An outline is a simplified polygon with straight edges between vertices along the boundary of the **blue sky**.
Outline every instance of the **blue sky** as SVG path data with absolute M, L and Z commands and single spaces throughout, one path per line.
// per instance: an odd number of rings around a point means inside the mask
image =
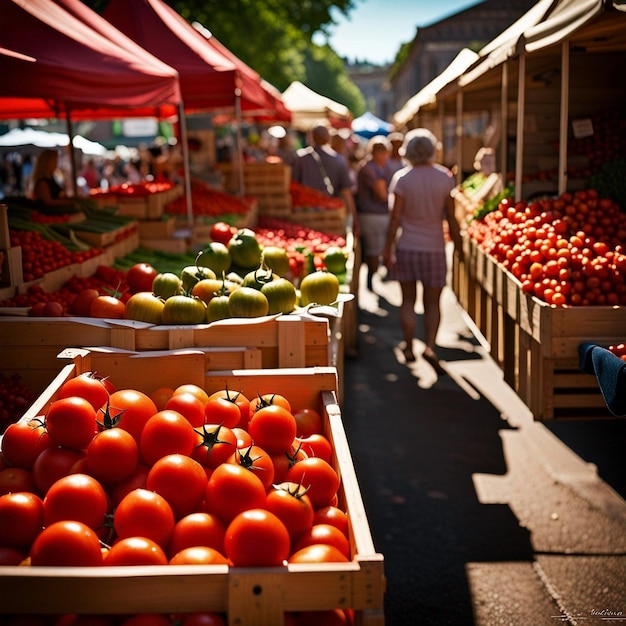
M 355 0 L 355 8 L 348 19 L 342 16 L 336 18 L 338 25 L 332 28 L 329 43 L 340 56 L 353 60 L 368 61 L 379 64 L 393 61 L 401 44 L 412 40 L 418 27 L 428 25 L 468 7 L 476 4 L 481 0 Z

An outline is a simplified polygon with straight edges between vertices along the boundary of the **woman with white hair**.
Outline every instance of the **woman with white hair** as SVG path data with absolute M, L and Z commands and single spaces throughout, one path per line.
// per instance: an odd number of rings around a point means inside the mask
M 409 166 L 395 174 L 390 186 L 392 197 L 392 211 L 383 254 L 383 261 L 388 269 L 387 279 L 399 281 L 402 294 L 400 310 L 400 322 L 404 340 L 403 355 L 407 363 L 415 361 L 413 342 L 416 319 L 415 308 L 418 281 L 422 283 L 423 291 L 424 327 L 426 347 L 422 356 L 439 374 L 444 373 L 435 351 L 437 334 L 440 322 L 440 295 L 445 284 L 447 270 L 445 249 L 444 220 L 448 222 L 450 235 L 457 250 L 461 251 L 460 227 L 455 218 L 452 191 L 456 184 L 450 170 L 435 162 L 438 146 L 437 138 L 428 129 L 414 129 L 405 136 L 402 152 Z

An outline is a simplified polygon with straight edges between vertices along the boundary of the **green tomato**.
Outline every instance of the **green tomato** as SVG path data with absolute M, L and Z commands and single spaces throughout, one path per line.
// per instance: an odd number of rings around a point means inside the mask
M 164 306 L 164 300 L 149 292 L 137 292 L 130 297 L 126 303 L 125 314 L 125 318 L 140 321 L 157 325 L 162 323 L 162 319 Z
M 216 321 L 229 318 L 231 317 L 229 309 L 229 295 L 225 294 L 213 297 L 207 305 L 206 317 L 206 321 L 210 323 Z
M 185 325 L 198 324 L 205 322 L 206 318 L 206 304 L 198 298 L 184 295 L 176 295 L 166 299 L 163 310 L 163 324 L 181 324 Z
M 261 262 L 261 246 L 256 238 L 256 234 L 250 229 L 245 228 L 239 230 L 230 240 L 227 247 L 231 257 L 232 265 L 250 270 L 259 266 Z
M 347 256 L 343 249 L 338 246 L 329 246 L 324 253 L 323 258 L 324 265 L 329 271 L 336 275 L 345 273 L 346 270 Z
M 210 268 L 214 273 L 219 278 L 229 270 L 231 263 L 231 259 L 230 254 L 226 245 L 222 243 L 213 241 L 209 243 L 207 247 L 201 252 L 196 261 L 197 265 Z
M 210 268 L 196 265 L 191 265 L 183 268 L 181 272 L 182 289 L 186 292 L 191 292 L 196 283 L 204 279 L 216 279 L 216 274 Z
M 266 283 L 270 282 L 279 277 L 277 274 L 273 274 L 271 270 L 260 268 L 247 273 L 243 278 L 242 285 L 243 286 L 249 287 L 260 290 Z
M 249 287 L 242 286 L 231 293 L 228 300 L 228 306 L 231 317 L 253 318 L 267 315 L 269 310 L 269 303 L 267 297 L 259 290 Z
M 170 272 L 168 272 L 159 274 L 153 279 L 152 290 L 155 295 L 160 297 L 165 300 L 172 296 L 180 293 L 182 288 L 182 281 L 178 276 Z
M 282 277 L 278 277 L 262 286 L 260 292 L 265 295 L 269 304 L 268 314 L 284 313 L 289 313 L 294 310 L 297 300 L 297 293 L 294 285 L 287 279 Z
M 290 268 L 289 260 L 287 252 L 285 249 L 277 246 L 266 246 L 262 252 L 262 264 L 268 268 L 274 273 L 280 276 L 284 276 L 289 272 Z
M 336 301 L 339 294 L 339 281 L 336 275 L 328 271 L 318 270 L 318 271 L 308 274 L 301 280 L 300 287 L 300 301 L 302 306 L 306 306 L 313 303 L 323 305 L 329 305 Z

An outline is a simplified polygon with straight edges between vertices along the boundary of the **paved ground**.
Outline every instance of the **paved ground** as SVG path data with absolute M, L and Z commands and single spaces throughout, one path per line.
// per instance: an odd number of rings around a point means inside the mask
M 387 583 L 385 618 L 387 626 L 415 625 L 536 626 L 564 624 L 626 623 L 626 467 L 623 461 L 626 448 L 626 420 L 546 426 L 536 422 L 505 382 L 449 289 L 444 292 L 442 325 L 437 343 L 449 374 L 438 378 L 422 358 L 407 367 L 398 348 L 401 337 L 398 321 L 399 287 L 374 278 L 375 295 L 365 290 L 363 270 L 359 294 L 358 355 L 345 361 L 343 415 L 376 549 L 384 555 Z M 421 353 L 423 335 L 418 322 L 415 353 Z

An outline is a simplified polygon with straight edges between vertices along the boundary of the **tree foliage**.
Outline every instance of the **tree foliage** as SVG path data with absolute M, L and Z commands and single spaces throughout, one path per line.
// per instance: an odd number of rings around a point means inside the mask
M 266 80 L 282 91 L 294 80 L 299 80 L 314 90 L 347 106 L 355 115 L 359 115 L 365 108 L 363 96 L 348 76 L 342 61 L 330 47 L 315 45 L 312 40 L 316 32 L 326 33 L 338 14 L 348 15 L 359 0 L 228 0 L 164 0 L 190 23 L 199 22 L 223 44 L 243 61 L 253 68 Z M 103 12 L 108 0 L 83 0 L 98 12 Z

